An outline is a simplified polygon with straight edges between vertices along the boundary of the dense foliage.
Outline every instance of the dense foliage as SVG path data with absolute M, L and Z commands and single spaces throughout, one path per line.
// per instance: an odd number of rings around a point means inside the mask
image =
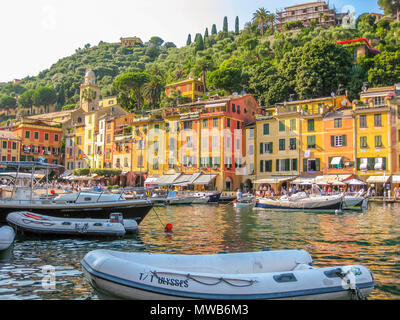
M 57 95 L 51 97 L 59 109 L 65 106 L 71 107 L 79 101 L 79 88 L 86 70 L 90 68 L 95 72 L 102 97 L 118 94 L 120 103 L 129 110 L 153 109 L 170 106 L 183 100 L 178 94 L 168 99 L 164 93 L 165 85 L 192 76 L 203 80 L 209 93 L 229 94 L 244 90 L 254 95 L 262 104 L 267 105 L 293 98 L 300 99 L 329 95 L 333 92 L 342 93 L 347 89 L 352 99 L 356 99 L 365 81 L 370 86 L 392 85 L 400 80 L 400 21 L 383 19 L 376 24 L 373 16 L 365 14 L 358 17 L 356 29 L 346 29 L 341 26 L 326 28 L 319 27 L 318 21 L 306 28 L 300 23 L 296 22 L 285 27 L 286 33 L 277 33 L 273 14 L 262 8 L 253 13 L 253 20 L 247 23 L 243 30 L 238 30 L 238 21 L 234 27 L 235 31 L 227 31 L 227 20 L 224 16 L 224 29 L 218 32 L 214 23 L 210 32 L 197 33 L 194 42 L 188 35 L 188 45 L 180 48 L 155 36 L 142 46 L 131 48 L 124 47 L 117 43 L 107 43 L 101 42 L 96 46 L 87 45 L 82 49 L 78 49 L 74 55 L 61 59 L 50 68 L 41 72 L 37 77 L 27 77 L 17 84 L 8 83 L 0 85 L 0 106 L 14 104 L 10 97 L 19 97 L 18 103 L 24 107 L 29 107 L 35 97 L 33 90 L 43 87 L 53 87 Z M 337 41 L 357 38 L 366 37 L 381 54 L 376 55 L 368 54 L 356 61 L 354 55 L 355 46 L 336 45 Z

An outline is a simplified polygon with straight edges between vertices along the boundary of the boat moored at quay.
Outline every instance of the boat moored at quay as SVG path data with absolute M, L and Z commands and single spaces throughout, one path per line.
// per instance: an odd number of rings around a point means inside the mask
M 136 199 L 126 200 L 123 195 L 123 192 L 116 194 L 104 192 L 93 192 L 89 191 L 68 193 L 59 195 L 52 195 L 47 188 L 45 194 L 39 195 L 35 194 L 34 183 L 34 175 L 36 170 L 44 171 L 47 182 L 49 173 L 53 170 L 59 170 L 63 166 L 38 162 L 0 162 L 0 167 L 12 167 L 17 168 L 14 185 L 12 188 L 10 197 L 0 199 L 0 223 L 5 223 L 8 214 L 15 211 L 28 211 L 55 217 L 72 218 L 108 219 L 111 213 L 118 212 L 122 214 L 124 219 L 134 219 L 139 224 L 154 206 L 149 199 Z M 31 172 L 31 177 L 28 186 L 24 185 L 18 185 L 18 174 L 22 168 Z

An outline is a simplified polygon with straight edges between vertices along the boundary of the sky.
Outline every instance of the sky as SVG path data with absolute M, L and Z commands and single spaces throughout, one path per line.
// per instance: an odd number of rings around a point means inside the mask
M 166 42 L 173 42 L 179 47 L 184 46 L 189 32 L 194 37 L 197 32 L 203 34 L 207 26 L 210 32 L 212 25 L 216 24 L 218 31 L 222 30 L 223 18 L 228 17 L 229 30 L 233 30 L 236 16 L 240 19 L 240 29 L 251 19 L 254 12 L 261 7 L 273 12 L 286 6 L 308 2 L 308 0 L 203 0 L 196 1 L 182 0 L 30 0 L 0 0 L 0 37 L 1 41 L 0 54 L 0 82 L 6 82 L 30 76 L 36 76 L 41 71 L 49 68 L 60 59 L 74 54 L 76 49 L 83 48 L 85 44 L 97 45 L 101 41 L 112 43 L 119 42 L 120 37 L 139 36 L 145 43 L 153 36 L 159 36 Z M 339 13 L 344 8 L 354 8 L 356 16 L 366 12 L 382 13 L 377 4 L 377 0 L 329 0 L 330 7 L 334 5 Z

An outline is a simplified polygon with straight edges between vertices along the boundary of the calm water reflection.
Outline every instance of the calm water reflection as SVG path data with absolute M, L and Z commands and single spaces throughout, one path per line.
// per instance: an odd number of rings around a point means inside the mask
M 137 234 L 120 240 L 109 241 L 84 239 L 43 240 L 36 238 L 17 238 L 12 249 L 0 255 L 0 299 L 96 299 L 97 297 L 82 275 L 80 261 L 88 251 L 101 248 L 125 251 L 139 251 L 163 253 L 206 254 L 222 251 L 237 252 L 256 251 L 266 248 L 275 250 L 284 249 L 303 248 L 311 254 L 317 267 L 352 264 L 362 264 L 370 268 L 376 280 L 376 287 L 369 299 L 400 299 L 400 204 L 383 205 L 370 203 L 368 212 L 347 212 L 341 215 L 297 212 L 262 211 L 249 209 L 236 210 L 230 205 L 209 206 L 205 205 L 178 207 L 155 208 L 156 213 L 152 210 L 142 223 Z M 56 290 L 43 290 L 42 285 L 43 274 L 41 268 L 46 265 L 55 266 L 56 276 Z M 169 222 L 174 226 L 173 233 L 164 233 L 164 225 Z

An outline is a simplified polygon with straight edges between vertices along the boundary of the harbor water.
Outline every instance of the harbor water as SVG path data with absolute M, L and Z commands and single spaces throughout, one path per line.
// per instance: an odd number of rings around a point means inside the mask
M 80 261 L 87 252 L 97 249 L 107 249 L 131 252 L 145 252 L 179 254 L 210 254 L 228 252 L 248 252 L 266 249 L 276 250 L 301 248 L 309 252 L 313 258 L 315 267 L 324 267 L 355 264 L 360 264 L 369 268 L 375 277 L 376 287 L 368 299 L 400 299 L 400 204 L 387 204 L 369 203 L 367 211 L 350 211 L 341 214 L 302 212 L 267 211 L 248 208 L 236 209 L 230 204 L 157 207 L 149 213 L 139 227 L 139 231 L 122 239 L 113 240 L 82 238 L 60 239 L 22 236 L 18 235 L 12 248 L 5 252 L 0 253 L 0 299 L 65 299 L 97 299 L 97 296 L 83 276 Z M 165 232 L 164 227 L 167 223 L 172 223 L 174 229 L 169 233 Z

